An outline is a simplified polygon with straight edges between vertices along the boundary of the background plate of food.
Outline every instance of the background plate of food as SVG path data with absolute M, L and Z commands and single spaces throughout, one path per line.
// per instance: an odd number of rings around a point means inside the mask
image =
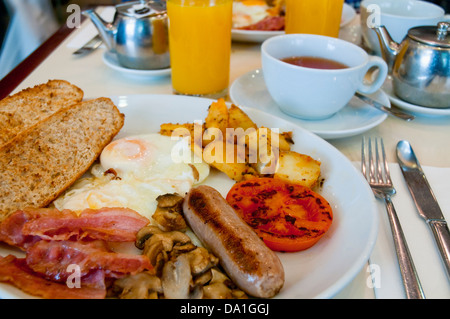
M 345 156 L 324 140 L 293 123 L 254 109 L 241 107 L 245 113 L 258 128 L 267 128 L 281 132 L 289 132 L 289 152 L 304 154 L 320 165 L 320 175 L 314 187 L 315 191 L 327 200 L 333 211 L 333 221 L 331 226 L 319 241 L 307 249 L 295 252 L 276 252 L 284 271 L 285 277 L 284 284 L 274 298 L 331 298 L 349 283 L 366 264 L 375 243 L 378 229 L 376 202 L 372 192 L 362 175 Z M 139 139 L 144 143 L 150 143 L 154 149 L 153 155 L 159 164 L 167 165 L 167 161 L 161 161 L 159 157 L 167 155 L 167 144 L 161 139 L 170 136 L 163 128 L 172 127 L 188 127 L 189 123 L 206 123 L 217 120 L 222 114 L 211 114 L 215 108 L 211 106 L 217 101 L 201 98 L 170 95 L 127 95 L 111 97 L 112 101 L 125 116 L 125 123 L 113 142 L 106 146 L 100 157 L 100 164 L 114 167 L 121 179 L 112 178 L 121 188 L 112 189 L 112 196 L 108 196 L 108 189 L 85 181 L 60 197 L 54 206 L 70 207 L 63 204 L 72 202 L 74 209 L 85 200 L 90 201 L 96 196 L 83 197 L 83 189 L 100 193 L 95 203 L 102 207 L 108 206 L 108 200 L 112 200 L 117 207 L 117 200 L 127 200 L 128 195 L 130 205 L 136 204 L 135 210 L 144 212 L 146 208 L 133 198 L 136 192 L 127 192 L 133 185 L 130 181 L 137 182 L 136 177 L 141 181 L 147 175 L 141 168 L 142 161 L 136 160 L 136 156 L 148 156 L 147 152 L 134 152 Z M 232 178 L 235 166 L 218 168 L 212 165 L 208 171 L 202 164 L 196 170 L 202 178 L 196 177 L 198 184 L 210 186 L 215 189 L 225 198 L 239 178 Z M 10 285 L 1 283 L 0 288 L 0 298 L 27 298 L 31 296 Z M 23 256 L 23 252 L 4 244 L 0 244 L 0 256 L 12 255 Z M 237 118 L 231 116 L 232 105 L 226 104 L 225 113 L 229 115 L 227 125 Z M 122 151 L 137 161 L 122 160 L 114 151 Z M 171 169 L 162 167 L 159 171 L 164 175 L 177 173 Z M 285 174 L 288 179 L 299 173 L 295 170 L 289 168 Z M 131 137 L 134 136 L 129 145 L 119 144 Z M 154 185 L 150 188 L 164 187 L 162 178 L 160 185 Z M 121 170 L 128 171 L 130 175 L 121 175 Z M 167 180 L 176 181 L 176 174 Z M 101 184 L 108 185 L 101 176 Z M 138 176 L 132 172 L 138 168 Z M 195 238 L 198 234 L 188 233 Z
M 263 0 L 244 0 L 242 1 L 234 1 L 233 6 L 233 19 L 232 40 L 239 42 L 261 42 L 273 36 L 284 34 L 284 15 L 282 7 L 270 6 Z M 356 15 L 354 8 L 344 2 L 341 23 L 341 28 L 351 22 Z

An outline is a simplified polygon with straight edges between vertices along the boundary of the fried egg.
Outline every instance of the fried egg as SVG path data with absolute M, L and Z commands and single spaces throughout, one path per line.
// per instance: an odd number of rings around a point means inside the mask
M 177 193 L 184 196 L 190 188 L 204 181 L 209 175 L 209 165 L 203 162 L 192 154 L 189 144 L 184 140 L 173 140 L 169 137 L 157 134 L 131 136 L 116 140 L 105 147 L 100 156 L 100 163 L 92 167 L 91 171 L 92 177 L 83 178 L 74 185 L 62 196 L 55 201 L 55 207 L 59 209 L 70 209 L 76 211 L 80 211 L 87 208 L 96 209 L 104 207 L 125 207 L 133 209 L 144 216 L 150 219 L 154 212 L 157 204 L 156 199 L 159 195 L 170 193 Z
M 233 28 L 238 28 L 247 26 L 258 22 L 270 15 L 268 11 L 269 7 L 264 0 L 244 0 L 240 1 L 233 1 Z

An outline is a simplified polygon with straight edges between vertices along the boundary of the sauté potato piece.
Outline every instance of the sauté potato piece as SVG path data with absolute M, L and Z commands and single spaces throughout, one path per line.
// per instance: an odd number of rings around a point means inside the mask
M 311 188 L 317 183 L 321 173 L 320 162 L 307 155 L 291 151 L 281 151 L 279 155 L 278 162 L 274 178 L 302 185 Z

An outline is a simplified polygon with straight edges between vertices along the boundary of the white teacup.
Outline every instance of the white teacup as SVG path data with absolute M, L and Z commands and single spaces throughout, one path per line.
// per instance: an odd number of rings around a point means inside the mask
M 401 43 L 410 28 L 418 26 L 429 25 L 435 25 L 440 21 L 449 19 L 450 17 L 445 15 L 445 10 L 439 6 L 429 2 L 414 0 L 363 0 L 361 3 L 361 28 L 364 41 L 368 48 L 372 50 L 377 55 L 381 56 L 381 51 L 377 35 L 374 31 L 370 29 L 370 24 L 375 24 L 384 25 L 387 29 L 392 37 L 397 43 Z
M 306 34 L 290 34 L 273 37 L 265 41 L 261 46 L 262 58 L 262 66 L 265 83 L 270 94 L 283 112 L 295 117 L 314 120 L 323 119 L 331 116 L 343 108 L 351 99 L 356 91 L 366 94 L 374 93 L 381 87 L 387 75 L 388 68 L 385 62 L 381 58 L 369 55 L 361 48 L 351 43 L 336 38 Z M 316 57 L 331 60 L 345 64 L 347 68 L 334 70 L 330 69 L 320 69 L 293 65 L 280 60 L 288 57 Z M 364 78 L 370 68 L 379 68 L 376 77 L 371 83 L 365 83 Z

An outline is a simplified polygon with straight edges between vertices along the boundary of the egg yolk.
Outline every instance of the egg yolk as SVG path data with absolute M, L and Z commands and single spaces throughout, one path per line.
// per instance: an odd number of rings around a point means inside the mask
M 108 145 L 105 150 L 109 152 L 117 152 L 123 157 L 130 159 L 136 159 L 143 158 L 148 151 L 147 147 L 142 140 L 136 140 L 118 140 Z

